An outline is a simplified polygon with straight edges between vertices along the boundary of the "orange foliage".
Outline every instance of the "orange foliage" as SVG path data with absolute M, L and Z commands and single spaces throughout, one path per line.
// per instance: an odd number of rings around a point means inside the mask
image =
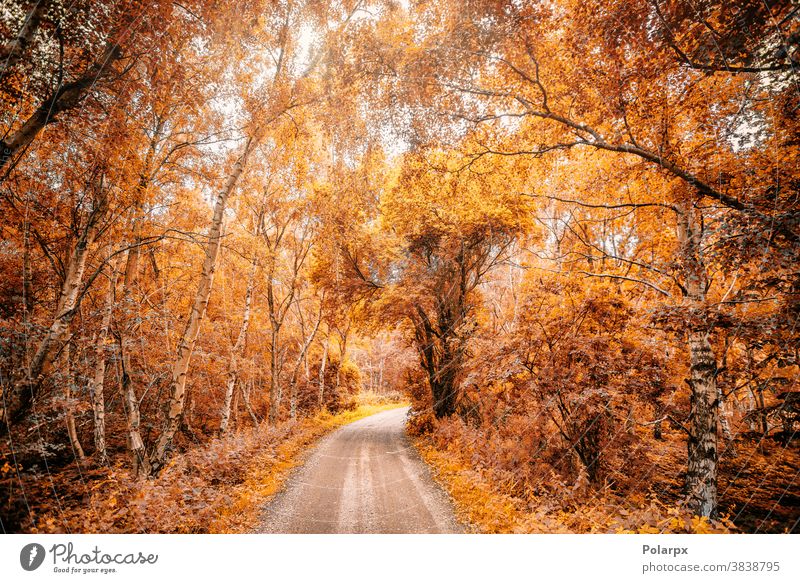
M 0 10 L 0 79 L 0 515 L 6 531 L 68 530 L 209 532 L 246 529 L 252 515 L 315 435 L 357 410 L 359 393 L 410 394 L 415 409 L 410 428 L 475 529 L 484 532 L 640 532 L 781 531 L 797 527 L 797 428 L 800 421 L 800 209 L 797 18 L 791 1 L 741 0 L 735 13 L 710 0 L 570 0 L 292 1 L 123 1 L 51 0 Z

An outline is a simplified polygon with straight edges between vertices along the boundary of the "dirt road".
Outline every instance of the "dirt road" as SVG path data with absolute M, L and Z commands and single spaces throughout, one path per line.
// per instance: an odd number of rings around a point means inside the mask
M 456 533 L 462 531 L 447 497 L 432 481 L 428 468 L 420 459 L 405 435 L 404 423 L 408 408 L 402 408 L 379 413 L 343 427 L 325 438 L 310 455 L 307 461 L 289 480 L 284 490 L 265 509 L 264 521 L 259 532 L 270 533 Z

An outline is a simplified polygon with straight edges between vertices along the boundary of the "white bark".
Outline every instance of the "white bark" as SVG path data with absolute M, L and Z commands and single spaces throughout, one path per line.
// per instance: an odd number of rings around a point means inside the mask
M 104 384 L 106 369 L 106 353 L 109 329 L 114 305 L 117 271 L 115 264 L 111 269 L 109 285 L 100 328 L 96 339 L 95 350 L 95 373 L 89 380 L 88 388 L 92 403 L 94 422 L 94 440 L 96 460 L 99 465 L 107 465 L 108 461 L 105 437 L 105 411 Z
M 231 407 L 235 389 L 238 378 L 238 361 L 242 354 L 246 341 L 249 325 L 251 310 L 252 298 L 257 268 L 257 260 L 254 258 L 252 263 L 247 285 L 245 297 L 245 303 L 242 321 L 237 339 L 231 351 L 226 381 L 226 390 L 221 415 L 220 430 L 220 435 L 225 435 L 228 431 L 231 413 Z
M 133 474 L 138 477 L 145 477 L 149 472 L 149 463 L 140 428 L 141 422 L 140 410 L 136 387 L 138 376 L 131 357 L 135 343 L 133 334 L 136 328 L 134 312 L 137 308 L 133 296 L 139 271 L 139 261 L 141 250 L 141 223 L 138 215 L 142 208 L 140 201 L 133 207 L 131 245 L 127 252 L 121 297 L 118 305 L 119 313 L 117 324 L 122 371 L 121 388 L 126 415 L 127 443 L 132 462 Z
M 319 379 L 318 402 L 318 406 L 321 410 L 324 405 L 325 379 L 325 375 L 330 341 L 330 337 L 328 334 L 325 341 L 319 369 Z
M 192 354 L 207 307 L 211 291 L 216 262 L 220 247 L 224 216 L 228 200 L 232 194 L 241 175 L 255 143 L 252 138 L 247 141 L 242 154 L 235 164 L 224 186 L 217 196 L 205 251 L 205 258 L 193 305 L 182 336 L 178 344 L 177 355 L 172 368 L 172 376 L 167 414 L 163 429 L 156 443 L 150 459 L 150 475 L 158 473 L 165 463 L 175 435 L 180 425 L 186 399 L 186 379 Z
M 104 214 L 106 209 L 104 200 L 98 200 L 96 208 L 91 214 L 72 250 L 67 265 L 54 317 L 47 332 L 41 341 L 22 379 L 17 381 L 7 400 L 6 409 L 0 411 L 0 418 L 4 419 L 6 427 L 19 419 L 35 400 L 45 376 L 50 372 L 57 352 L 63 342 L 73 318 L 82 287 L 83 279 L 90 248 L 97 235 L 97 223 Z
M 73 382 L 71 364 L 70 340 L 68 339 L 62 349 L 62 380 L 64 387 L 64 395 L 65 419 L 69 440 L 75 456 L 80 460 L 85 459 L 85 453 L 79 440 L 75 423 L 74 412 L 74 403 L 72 397 L 72 388 Z

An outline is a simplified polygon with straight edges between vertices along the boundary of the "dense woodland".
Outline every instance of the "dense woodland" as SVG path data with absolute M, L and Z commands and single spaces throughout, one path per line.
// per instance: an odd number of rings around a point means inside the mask
M 207 493 L 244 479 L 237 467 L 265 447 L 276 447 L 311 419 L 355 408 L 359 393 L 407 395 L 413 402 L 409 428 L 430 463 L 451 464 L 450 479 L 491 512 L 475 528 L 491 532 L 797 531 L 800 514 L 798 427 L 800 420 L 800 6 L 791 0 L 242 0 L 5 0 L 0 7 L 0 493 L 2 531 L 209 531 L 218 527 L 178 521 L 181 515 L 205 516 L 194 504 Z

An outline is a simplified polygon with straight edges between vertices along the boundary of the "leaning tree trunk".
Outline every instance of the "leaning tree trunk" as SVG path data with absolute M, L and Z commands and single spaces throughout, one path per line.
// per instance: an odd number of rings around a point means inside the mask
M 251 419 L 252 422 L 255 427 L 258 427 L 260 422 L 253 409 L 250 399 L 250 393 L 252 384 L 252 380 L 251 383 L 246 383 L 241 389 L 240 394 L 246 410 Z
M 718 454 L 717 433 L 719 413 L 719 403 L 716 379 L 717 362 L 710 340 L 711 331 L 703 311 L 705 306 L 706 277 L 701 248 L 702 240 L 702 217 L 698 216 L 699 211 L 687 206 L 679 216 L 678 237 L 681 246 L 683 267 L 685 272 L 686 305 L 689 310 L 687 336 L 690 361 L 689 377 L 686 381 L 691 391 L 691 404 L 688 445 L 688 461 L 686 484 L 691 510 L 702 517 L 715 517 L 717 512 L 717 490 Z
M 237 339 L 231 351 L 226 382 L 226 390 L 221 415 L 220 427 L 219 431 L 220 435 L 225 435 L 228 431 L 231 413 L 231 407 L 235 389 L 238 378 L 238 361 L 243 351 L 246 341 L 249 325 L 253 292 L 257 267 L 257 260 L 254 258 L 252 263 L 247 285 L 245 297 L 245 303 L 242 322 Z
M 248 157 L 256 142 L 251 138 L 246 143 L 242 154 L 235 164 L 223 188 L 217 196 L 205 251 L 205 258 L 192 309 L 178 346 L 176 359 L 173 364 L 167 415 L 163 429 L 156 443 L 150 459 L 150 475 L 156 475 L 164 465 L 175 435 L 180 425 L 186 399 L 186 376 L 188 372 L 190 360 L 210 296 L 213 278 L 220 246 L 224 215 L 228 201 L 244 169 Z
M 121 56 L 121 51 L 115 44 L 109 43 L 101 57 L 76 80 L 60 85 L 58 89 L 38 106 L 17 130 L 0 139 L 0 169 L 7 165 L 13 158 L 25 150 L 46 126 L 56 121 L 63 112 L 76 108 L 85 96 L 106 73 L 110 70 L 112 66 Z
M 62 345 L 74 315 L 80 294 L 82 283 L 90 248 L 97 235 L 97 224 L 106 211 L 105 201 L 100 200 L 85 225 L 70 255 L 54 317 L 48 330 L 38 347 L 27 370 L 23 372 L 23 377 L 16 382 L 4 401 L 5 409 L 0 410 L 0 419 L 4 420 L 0 427 L 8 428 L 10 424 L 19 420 L 30 407 L 37 396 L 45 377 L 51 369 L 58 350 Z

